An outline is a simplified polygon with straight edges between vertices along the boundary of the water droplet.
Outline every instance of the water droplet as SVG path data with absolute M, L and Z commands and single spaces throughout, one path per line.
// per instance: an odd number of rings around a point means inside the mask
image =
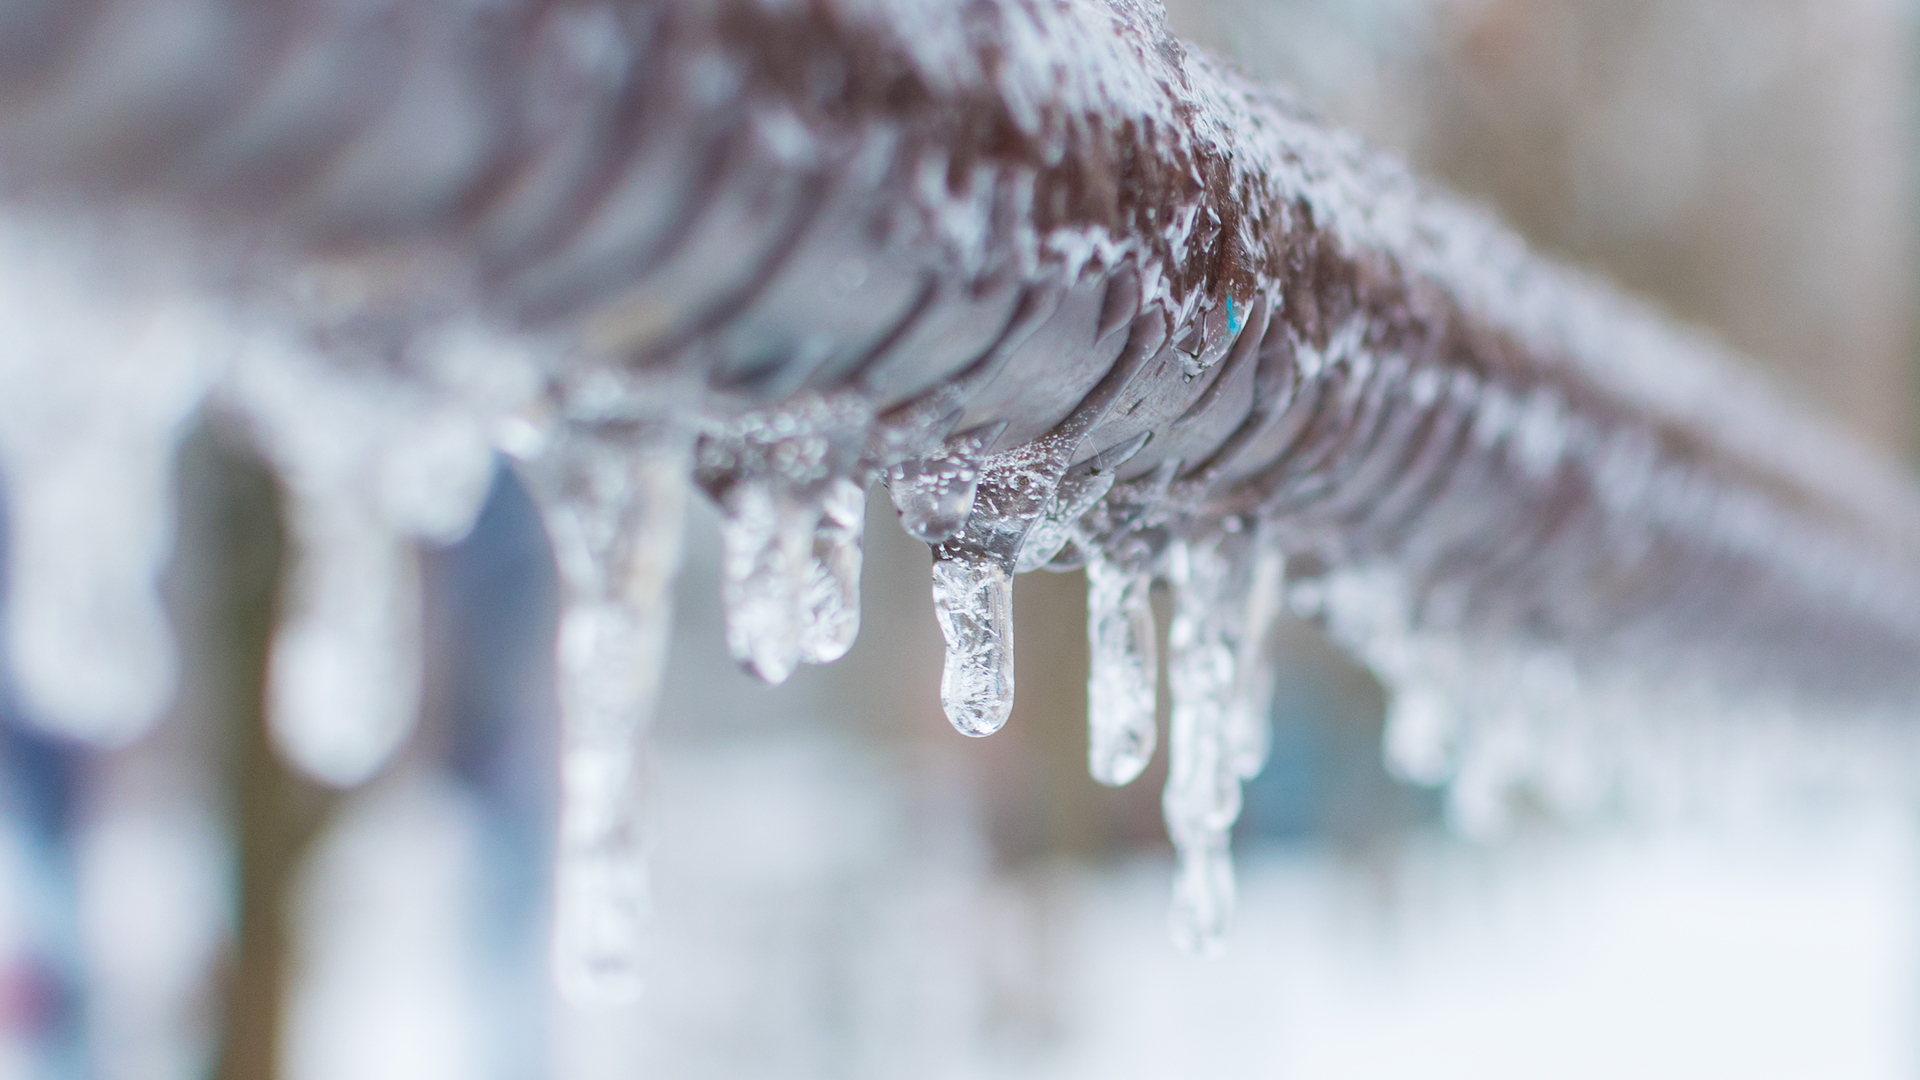
M 965 736 L 984 737 L 1001 729 L 1010 714 L 1014 693 L 1014 662 L 1011 613 L 1012 575 L 1004 565 L 987 558 L 936 559 L 932 570 L 935 611 L 947 647 L 941 683 L 942 704 L 952 725 Z

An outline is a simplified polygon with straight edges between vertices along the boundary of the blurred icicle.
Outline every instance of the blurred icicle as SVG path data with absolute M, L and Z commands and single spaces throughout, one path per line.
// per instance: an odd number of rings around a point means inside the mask
M 154 581 L 172 543 L 171 467 L 175 446 L 205 390 L 234 347 L 234 333 L 218 313 L 187 297 L 144 281 L 124 252 L 111 268 L 90 250 L 84 231 L 54 229 L 16 217 L 0 217 L 0 469 L 9 515 L 6 643 L 8 658 L 29 716 L 51 731 L 104 744 L 126 743 L 146 730 L 168 706 L 177 678 L 171 632 Z
M 269 677 L 269 721 L 277 747 L 303 772 L 334 786 L 353 786 L 371 777 L 402 744 L 416 720 L 420 688 L 421 628 L 416 539 L 445 543 L 465 535 L 485 498 L 494 465 L 490 432 L 482 416 L 431 387 L 377 364 L 325 356 L 292 339 L 260 339 L 243 355 L 225 389 L 230 404 L 249 420 L 254 437 L 284 482 L 292 556 L 284 588 L 282 621 L 273 644 Z
M 1235 681 L 1228 731 L 1229 748 L 1235 772 L 1245 781 L 1257 776 L 1269 758 L 1272 739 L 1271 718 L 1277 665 L 1273 650 L 1272 635 L 1283 607 L 1285 556 L 1276 543 L 1256 532 L 1253 541 L 1251 574 L 1243 604 L 1244 620 L 1236 653 Z
M 1169 774 L 1162 804 L 1169 832 L 1178 856 L 1171 927 L 1175 942 L 1190 953 L 1211 954 L 1221 950 L 1233 916 L 1233 882 L 1228 850 L 1229 832 L 1241 809 L 1240 775 L 1236 767 L 1234 739 L 1236 672 L 1247 587 L 1247 534 L 1222 530 L 1196 539 L 1176 542 L 1167 550 L 1168 573 L 1175 590 L 1175 611 L 1169 634 L 1169 685 L 1174 699 L 1170 727 Z
M 1088 595 L 1087 608 L 1090 659 L 1088 688 L 1089 772 L 1096 781 L 1109 786 L 1123 786 L 1136 778 L 1151 760 L 1156 739 L 1155 712 L 1158 669 L 1154 620 L 1150 602 L 1151 572 L 1123 566 L 1104 558 L 1095 558 L 1087 566 Z
M 562 990 L 577 1001 L 616 1003 L 634 998 L 642 987 L 640 956 L 649 902 L 641 785 L 644 737 L 651 725 L 671 630 L 671 583 L 679 565 L 686 496 L 687 439 L 662 422 L 571 423 L 526 469 L 555 549 L 564 594 L 557 651 L 563 721 L 562 806 L 556 887 L 555 972 Z
M 850 649 L 858 629 L 858 582 L 864 485 L 853 478 L 873 420 L 872 404 L 854 393 L 828 397 L 806 392 L 778 407 L 737 416 L 699 440 L 695 477 L 722 509 L 723 590 L 729 651 L 738 663 L 770 684 L 783 683 L 802 662 L 827 663 Z

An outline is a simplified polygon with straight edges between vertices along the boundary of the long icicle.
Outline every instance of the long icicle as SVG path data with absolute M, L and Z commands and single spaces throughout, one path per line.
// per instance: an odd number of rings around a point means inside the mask
M 1144 568 L 1127 567 L 1105 558 L 1094 558 L 1086 567 L 1088 588 L 1087 611 L 1090 656 L 1088 686 L 1089 772 L 1097 782 L 1110 786 L 1123 786 L 1139 776 L 1151 759 L 1156 741 L 1155 714 L 1158 664 L 1154 620 L 1150 602 L 1151 573 Z
M 641 790 L 643 740 L 652 720 L 670 635 L 670 587 L 679 564 L 686 497 L 686 441 L 667 429 L 598 431 L 580 424 L 569 429 L 528 469 L 555 549 L 564 594 L 557 652 L 563 717 L 561 825 L 556 873 L 555 972 L 562 991 L 578 1001 L 614 1003 L 633 999 L 642 987 L 640 955 L 647 915 L 648 886 Z
M 1170 726 L 1169 773 L 1162 806 L 1177 859 L 1170 927 L 1175 943 L 1193 954 L 1215 954 L 1222 949 L 1233 918 L 1234 888 L 1228 836 L 1241 808 L 1240 777 L 1235 767 L 1231 730 L 1238 648 L 1239 603 L 1245 599 L 1244 563 L 1245 533 L 1218 532 L 1200 539 L 1177 541 L 1168 549 L 1168 572 L 1175 589 L 1175 611 L 1169 634 L 1169 682 L 1174 702 Z

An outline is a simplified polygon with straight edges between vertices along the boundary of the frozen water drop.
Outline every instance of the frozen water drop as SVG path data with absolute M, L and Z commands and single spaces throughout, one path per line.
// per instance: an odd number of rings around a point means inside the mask
M 809 578 L 813 568 L 819 508 L 802 501 L 766 477 L 751 477 L 741 480 L 727 493 L 721 536 L 723 551 L 723 599 L 726 609 L 726 636 L 730 653 L 738 663 L 770 684 L 782 684 L 802 661 L 811 631 L 807 624 L 812 611 Z
M 803 627 L 802 659 L 813 664 L 830 663 L 845 655 L 857 638 L 860 620 L 860 582 L 866 491 L 849 478 L 838 478 L 829 485 L 814 532 L 812 558 L 808 570 L 807 597 L 810 618 Z
M 686 494 L 684 445 L 669 432 L 656 430 L 639 436 L 601 437 L 583 425 L 568 431 L 527 468 L 554 546 L 564 596 L 557 652 L 562 706 L 562 812 L 556 873 L 555 970 L 561 989 L 574 1000 L 614 1003 L 630 1000 L 641 991 L 641 949 L 648 911 L 648 882 L 640 780 L 645 731 L 650 727 L 670 636 L 672 579 L 678 568 Z
M 982 738 L 1002 728 L 1010 713 L 1014 695 L 1014 661 L 1012 633 L 1012 575 L 1004 565 L 987 558 L 936 559 L 932 568 L 934 608 L 947 647 L 941 683 L 942 704 L 950 721 L 961 734 Z
M 1123 568 L 1105 559 L 1095 559 L 1087 565 L 1090 667 L 1088 684 L 1089 772 L 1096 781 L 1109 786 L 1122 786 L 1137 778 L 1151 759 L 1156 739 L 1155 719 L 1157 664 L 1154 621 L 1150 601 L 1151 575 L 1143 570 Z

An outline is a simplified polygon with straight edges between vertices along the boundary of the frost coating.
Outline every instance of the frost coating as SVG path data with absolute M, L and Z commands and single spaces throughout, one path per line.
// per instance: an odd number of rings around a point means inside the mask
M 1155 711 L 1158 667 L 1154 619 L 1150 603 L 1151 573 L 1121 567 L 1106 559 L 1095 559 L 1087 565 L 1087 614 L 1090 662 L 1088 681 L 1089 771 L 1094 780 L 1109 786 L 1122 786 L 1136 779 L 1150 761 L 1156 741 Z
M 643 739 L 651 723 L 671 630 L 670 587 L 679 563 L 686 491 L 684 442 L 669 430 L 573 424 L 527 470 L 555 549 L 564 594 L 557 651 L 562 705 L 562 806 L 556 875 L 555 970 L 561 989 L 576 1000 L 617 1003 L 637 996 L 642 984 L 641 952 L 649 905 L 641 790 Z
M 989 559 L 940 559 L 932 565 L 934 609 L 947 647 L 941 682 L 942 705 L 952 725 L 963 735 L 982 738 L 1001 729 L 1010 714 L 1014 693 L 1014 661 L 1011 613 L 1012 576 L 1006 568 Z

